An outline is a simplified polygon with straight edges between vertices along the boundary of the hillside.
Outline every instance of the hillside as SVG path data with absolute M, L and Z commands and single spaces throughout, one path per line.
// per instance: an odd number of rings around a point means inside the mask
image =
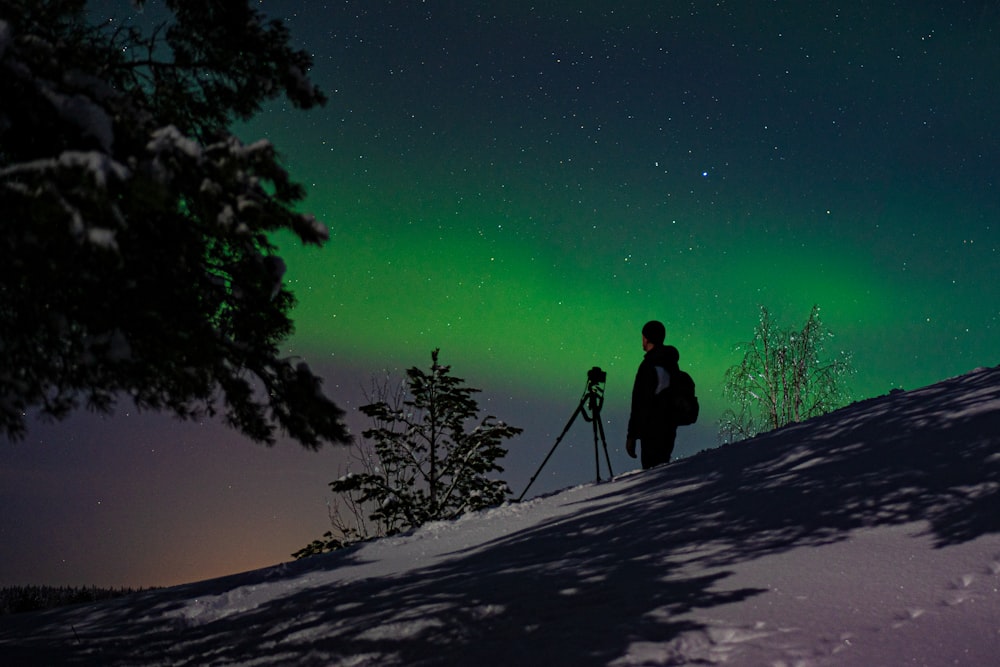
M 1000 648 L 1000 367 L 980 370 L 924 388 L 864 401 L 829 415 L 748 441 L 709 451 L 664 467 L 504 506 L 342 552 L 214 580 L 143 593 L 113 601 L 0 619 L 0 665 L 613 665 L 992 665 Z

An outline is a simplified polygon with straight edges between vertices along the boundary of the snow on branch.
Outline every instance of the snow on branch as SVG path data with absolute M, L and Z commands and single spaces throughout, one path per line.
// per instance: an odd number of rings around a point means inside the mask
M 91 175 L 95 184 L 102 189 L 106 188 L 110 176 L 117 180 L 126 180 L 132 175 L 128 167 L 114 160 L 108 155 L 99 151 L 65 151 L 57 158 L 48 158 L 19 163 L 0 170 L 0 178 L 4 179 L 32 174 L 39 175 L 47 175 L 64 168 L 71 169 L 82 169 L 87 173 Z
M 7 49 L 12 41 L 12 32 L 10 26 L 6 21 L 0 20 L 0 59 L 5 55 Z

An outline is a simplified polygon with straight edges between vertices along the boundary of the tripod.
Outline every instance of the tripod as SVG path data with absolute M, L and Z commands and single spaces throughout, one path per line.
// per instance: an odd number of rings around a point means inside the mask
M 522 493 L 517 500 L 521 501 L 572 425 L 578 415 L 582 414 L 585 420 L 592 423 L 594 442 L 596 477 L 597 482 L 601 482 L 598 446 L 598 437 L 603 447 L 608 470 L 609 480 L 613 475 L 610 459 L 608 452 L 603 425 L 600 415 L 604 400 L 604 386 L 606 379 L 606 372 L 595 366 L 588 373 L 587 385 L 579 404 L 561 433 Z

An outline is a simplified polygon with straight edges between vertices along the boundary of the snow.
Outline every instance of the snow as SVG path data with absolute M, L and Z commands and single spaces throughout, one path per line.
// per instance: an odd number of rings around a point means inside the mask
M 626 473 L 607 483 L 590 484 L 472 514 L 338 552 L 259 570 L 105 602 L 0 619 L 0 664 L 205 665 L 605 665 L 723 665 L 780 667 L 830 665 L 995 665 L 1000 644 L 1000 367 L 983 369 L 918 390 L 894 393 L 748 441 L 715 449 L 651 471 Z
M 310 229 L 314 237 L 320 241 L 324 242 L 329 240 L 329 229 L 326 225 L 319 221 L 312 214 L 301 214 L 300 219 L 306 228 Z
M 7 49 L 12 41 L 12 32 L 8 22 L 0 20 L 0 59 L 5 55 Z
M 229 144 L 230 151 L 233 155 L 241 157 L 247 157 L 257 153 L 270 153 L 274 152 L 273 144 L 268 139 L 259 139 L 249 144 L 243 145 L 239 140 L 234 137 L 229 137 Z
M 117 233 L 113 230 L 105 228 L 99 228 L 95 227 L 87 230 L 87 240 L 93 245 L 117 252 L 118 248 L 115 237 Z
M 111 152 L 114 139 L 113 123 L 111 118 L 104 109 L 86 96 L 78 94 L 66 95 L 53 89 L 46 85 L 39 85 L 39 89 L 49 100 L 52 105 L 66 122 L 78 126 L 85 136 L 89 136 L 97 140 L 102 150 L 106 152 Z
M 195 141 L 185 136 L 174 125 L 168 125 L 153 132 L 151 140 L 147 145 L 147 150 L 156 155 L 176 150 L 195 160 L 200 159 L 202 155 L 202 147 Z
M 5 177 L 36 173 L 44 174 L 57 171 L 62 168 L 82 170 L 90 175 L 95 185 L 102 189 L 106 189 L 109 177 L 120 181 L 128 179 L 132 172 L 124 165 L 114 160 L 106 154 L 99 151 L 63 151 L 56 159 L 46 158 L 15 164 L 0 170 L 0 177 Z

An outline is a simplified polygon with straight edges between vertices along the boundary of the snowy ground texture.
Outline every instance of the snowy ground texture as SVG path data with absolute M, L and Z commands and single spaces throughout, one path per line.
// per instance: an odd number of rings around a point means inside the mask
M 102 603 L 0 619 L 0 665 L 381 665 L 571 665 L 575 666 L 692 665 L 800 666 L 995 665 L 1000 657 L 1000 367 L 976 371 L 929 387 L 866 401 L 813 421 L 682 460 L 668 466 L 501 507 L 331 555 Z

